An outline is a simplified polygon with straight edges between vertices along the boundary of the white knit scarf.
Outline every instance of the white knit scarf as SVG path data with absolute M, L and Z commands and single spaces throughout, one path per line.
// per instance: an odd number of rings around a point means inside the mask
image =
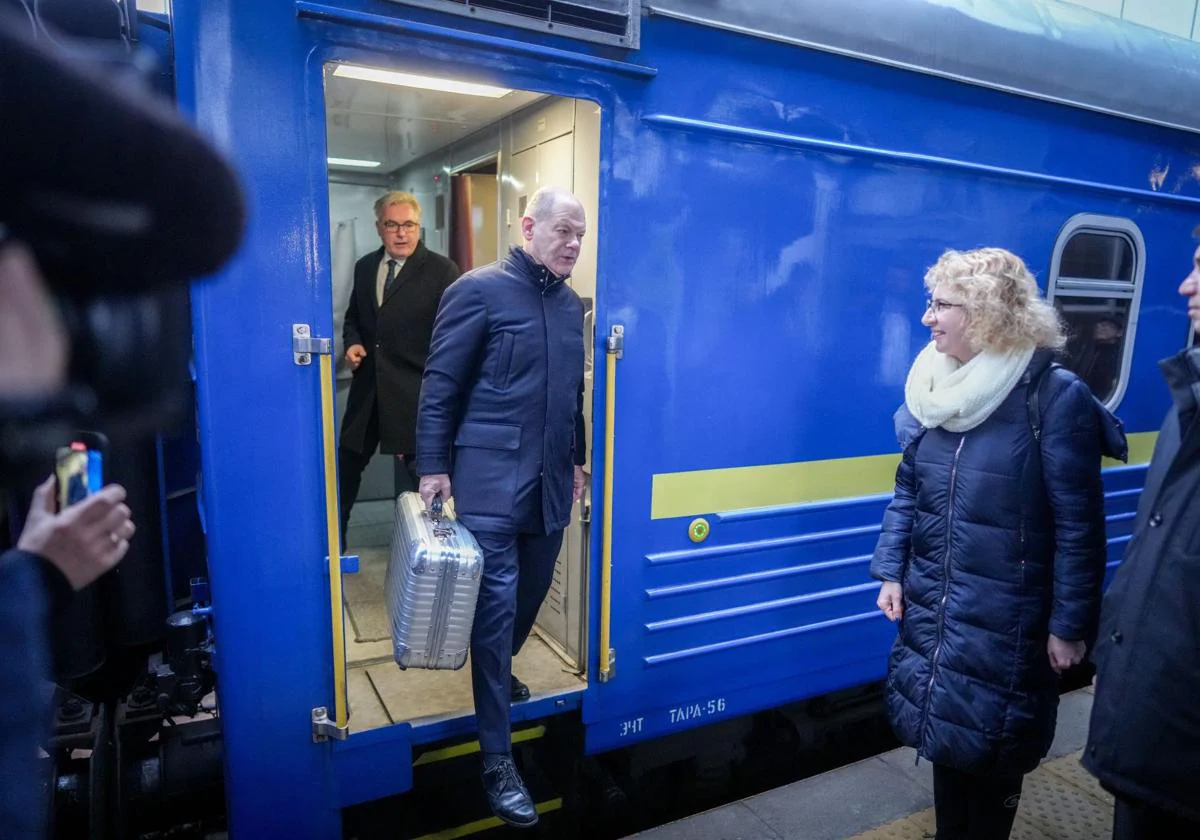
M 931 342 L 919 354 L 911 367 L 905 387 L 906 407 L 925 429 L 940 427 L 955 433 L 966 432 L 982 424 L 999 406 L 1017 384 L 1032 359 L 1034 348 L 1006 353 L 986 351 L 980 353 L 965 364 L 937 351 Z

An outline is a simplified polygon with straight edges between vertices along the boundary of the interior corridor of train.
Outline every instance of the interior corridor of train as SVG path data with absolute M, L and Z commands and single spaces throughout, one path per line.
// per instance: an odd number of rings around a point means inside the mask
M 332 62 L 325 69 L 325 97 L 329 168 L 329 194 L 338 423 L 342 421 L 352 375 L 342 347 L 342 328 L 357 259 L 380 248 L 373 212 L 373 201 L 389 189 L 412 193 L 421 204 L 421 239 L 426 247 L 453 260 L 463 272 L 495 261 L 521 242 L 520 219 L 530 196 L 541 186 L 556 185 L 573 191 L 584 204 L 590 235 L 570 282 L 585 303 L 585 335 L 590 336 L 596 277 L 595 233 L 598 207 L 600 107 L 591 102 Z M 361 731 L 399 722 L 425 722 L 472 713 L 470 666 L 454 671 L 401 670 L 395 665 L 384 587 L 395 510 L 392 455 L 376 454 L 366 468 L 346 536 L 346 553 L 360 556 L 359 572 L 344 576 L 344 614 L 351 730 Z M 581 689 L 586 685 L 586 577 L 591 497 L 575 505 L 550 590 L 531 638 L 514 662 L 514 672 L 535 696 Z M 592 403 L 592 359 L 589 347 L 585 380 L 585 412 Z

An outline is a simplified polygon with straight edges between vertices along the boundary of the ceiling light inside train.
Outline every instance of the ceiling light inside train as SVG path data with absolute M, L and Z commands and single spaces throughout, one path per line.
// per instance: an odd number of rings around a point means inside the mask
M 367 168 L 375 168 L 381 165 L 380 161 L 341 158 L 335 157 L 330 157 L 326 159 L 329 165 Z
M 423 89 L 494 98 L 498 98 L 513 92 L 509 89 L 481 84 L 423 76 L 356 65 L 340 64 L 332 75 L 341 77 Z

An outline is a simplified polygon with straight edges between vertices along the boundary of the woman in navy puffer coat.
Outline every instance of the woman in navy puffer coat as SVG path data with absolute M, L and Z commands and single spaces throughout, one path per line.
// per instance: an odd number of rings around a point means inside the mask
M 1074 374 L 1051 364 L 1055 349 L 1064 344 L 1059 323 L 1021 259 L 999 248 L 946 253 L 925 276 L 931 298 L 923 320 L 934 338 L 914 362 L 895 424 L 904 455 L 870 570 L 882 583 L 878 606 L 901 626 L 890 657 L 887 690 L 888 715 L 900 739 L 934 764 L 937 840 L 1007 838 L 1011 830 L 1023 778 L 1046 755 L 1054 735 L 1058 700 L 1057 673 L 1081 661 L 1095 631 L 1106 559 L 1100 455 L 1124 456 L 1124 437 L 1118 424 Z

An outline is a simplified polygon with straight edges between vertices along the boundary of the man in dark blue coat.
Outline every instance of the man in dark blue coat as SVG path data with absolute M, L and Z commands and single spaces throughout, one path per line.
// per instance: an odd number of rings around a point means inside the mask
M 1116 797 L 1113 840 L 1200 836 L 1200 639 L 1200 451 L 1200 348 L 1191 348 L 1160 362 L 1173 402 L 1159 435 L 1139 504 L 1133 536 L 1103 602 L 1100 629 L 1095 655 L 1097 674 L 1088 745 L 1081 761 Z M 1193 256 L 1193 269 L 1180 286 L 1194 330 L 1200 331 L 1200 247 Z
M 584 360 L 582 302 L 566 282 L 578 258 L 586 224 L 582 205 L 568 191 L 545 187 L 534 194 L 521 221 L 524 248 L 513 248 L 504 260 L 467 273 L 446 290 L 438 312 L 421 391 L 417 425 L 417 461 L 421 495 L 428 508 L 435 496 L 449 498 L 453 489 L 456 515 L 477 539 L 486 557 L 471 640 L 472 681 L 484 767 L 483 780 L 491 808 L 504 822 L 521 827 L 535 825 L 538 813 L 511 759 L 510 701 L 528 698 L 528 691 L 511 673 L 512 658 L 528 636 L 550 584 L 572 505 L 583 491 L 585 457 L 582 405 Z

